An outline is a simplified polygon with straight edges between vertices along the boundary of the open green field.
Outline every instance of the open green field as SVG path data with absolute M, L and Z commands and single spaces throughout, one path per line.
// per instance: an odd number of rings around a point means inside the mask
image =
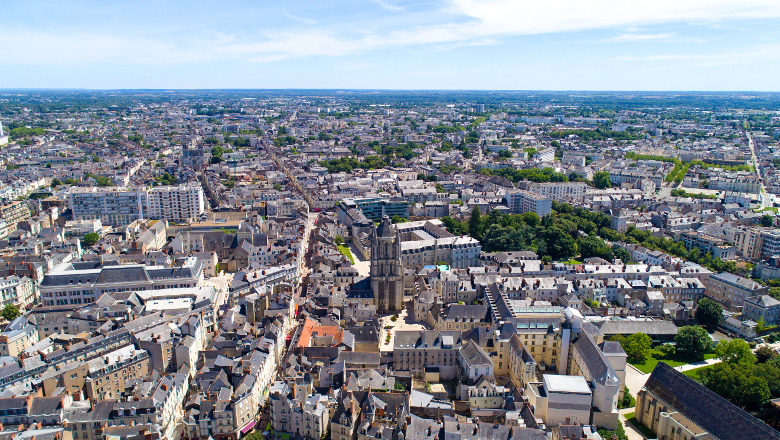
M 347 246 L 342 245 L 337 247 L 340 253 L 341 253 L 348 258 L 353 265 L 355 264 L 354 259 L 351 252 Z
M 698 368 L 686 371 L 683 372 L 683 374 L 699 382 L 701 382 L 702 381 L 701 374 L 707 370 L 712 368 L 712 365 L 707 365 L 709 366 L 705 366 Z
M 644 362 L 640 363 L 631 362 L 632 365 L 644 373 L 647 374 L 651 373 L 655 367 L 659 362 L 663 362 L 672 367 L 676 367 L 699 361 L 695 359 L 691 359 L 676 355 L 669 357 L 664 356 L 661 352 L 655 349 L 652 349 L 648 358 Z M 705 354 L 704 359 L 710 359 L 716 357 L 716 354 Z

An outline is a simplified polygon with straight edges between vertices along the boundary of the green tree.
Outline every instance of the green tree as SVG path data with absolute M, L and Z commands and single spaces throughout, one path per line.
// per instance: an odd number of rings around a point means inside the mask
M 763 345 L 756 350 L 755 355 L 757 363 L 764 363 L 776 357 L 777 353 L 771 348 L 767 345 Z
M 721 306 L 714 301 L 708 298 L 703 298 L 698 301 L 696 311 L 696 318 L 700 324 L 708 327 L 713 328 L 723 321 L 723 311 Z
M 703 359 L 703 355 L 711 349 L 712 345 L 712 341 L 708 333 L 703 327 L 697 325 L 695 326 L 687 326 L 681 327 L 675 337 L 675 341 L 678 354 L 686 356 L 692 359 L 698 360 Z
M 341 246 L 344 242 L 344 240 L 342 236 L 338 235 L 334 238 L 334 242 L 337 246 Z
M 596 188 L 602 189 L 611 188 L 611 181 L 610 177 L 609 172 L 605 171 L 599 171 L 593 174 L 593 181 Z
M 619 259 L 625 264 L 629 263 L 632 259 L 631 253 L 627 250 L 624 248 L 618 248 L 613 250 L 614 258 Z
M 756 409 L 760 407 L 769 400 L 771 395 L 768 383 L 763 377 L 749 377 L 740 383 L 737 403 L 747 409 Z
M 732 339 L 734 340 L 721 342 L 716 346 L 715 351 L 716 355 L 724 362 L 735 364 L 739 364 L 752 365 L 756 363 L 756 357 L 753 353 L 748 343 L 742 339 Z
M 474 206 L 468 224 L 468 231 L 470 236 L 479 239 L 481 236 L 481 213 L 478 206 Z
M 52 179 L 51 186 L 52 188 L 56 188 L 58 186 L 62 185 L 62 184 L 61 180 L 60 182 L 56 177 Z
M 774 222 L 774 218 L 769 215 L 765 215 L 761 218 L 760 222 L 763 227 L 769 227 L 773 226 Z
M 404 223 L 408 222 L 408 219 L 401 217 L 400 216 L 396 214 L 391 219 L 391 223 L 395 224 L 400 223 Z
M 652 343 L 651 337 L 643 333 L 635 333 L 625 338 L 625 342 L 622 345 L 624 350 L 629 358 L 638 362 L 642 362 L 649 356 Z
M 273 186 L 274 189 L 281 192 L 282 188 L 281 184 L 277 183 L 276 182 Z
M 83 240 L 85 245 L 90 246 L 97 244 L 100 238 L 100 236 L 96 233 L 86 233 Z
M 600 237 L 592 235 L 580 239 L 578 244 L 581 255 L 584 258 L 596 257 L 611 261 L 613 257 L 613 252 Z
M 577 254 L 577 243 L 569 234 L 557 226 L 553 225 L 545 230 L 544 234 L 542 235 L 543 239 L 538 248 L 539 252 L 543 255 L 548 255 L 555 260 L 567 259 Z
M 13 304 L 7 304 L 3 309 L 0 315 L 9 322 L 14 320 L 16 318 L 21 315 L 20 311 L 17 305 Z
M 524 223 L 531 227 L 536 227 L 540 225 L 541 220 L 539 217 L 539 215 L 534 212 L 527 212 L 520 215 Z

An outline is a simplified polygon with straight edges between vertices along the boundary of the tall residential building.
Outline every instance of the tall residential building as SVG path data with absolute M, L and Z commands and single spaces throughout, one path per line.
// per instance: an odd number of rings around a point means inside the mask
M 182 222 L 199 217 L 205 210 L 204 194 L 200 184 L 192 182 L 185 185 L 173 186 L 158 186 L 150 189 L 100 188 L 96 187 L 72 189 L 68 195 L 68 204 L 73 214 L 73 219 L 77 221 L 100 219 L 103 224 L 117 226 L 125 226 L 141 218 L 167 220 L 177 222 Z
M 205 206 L 203 190 L 200 184 L 193 182 L 187 184 L 175 186 L 159 186 L 151 188 L 148 193 L 148 218 L 155 219 L 163 219 L 176 222 L 184 222 L 190 219 L 195 219 L 205 212 Z
M 549 214 L 551 211 L 551 200 L 549 197 L 523 190 L 510 190 L 506 195 L 507 205 L 513 213 L 518 214 L 528 212 L 533 212 L 542 217 Z
M 4 145 L 8 143 L 9 139 L 8 135 L 5 134 L 3 129 L 2 122 L 0 122 L 0 145 Z
M 558 202 L 564 202 L 572 199 L 581 201 L 585 196 L 587 185 L 583 182 L 552 182 L 542 183 L 528 182 L 526 189 L 531 192 L 547 197 Z
M 100 219 L 104 225 L 124 226 L 144 216 L 147 205 L 146 191 L 142 189 L 130 189 L 109 187 L 105 188 L 88 187 L 84 188 L 72 189 L 68 195 L 68 205 L 72 212 L 73 220 L 79 221 Z
M 374 229 L 372 236 L 370 272 L 372 289 L 378 313 L 394 312 L 403 309 L 403 298 L 404 270 L 401 261 L 401 239 L 395 228 L 391 223 L 388 216 L 384 215 L 379 227 Z
M 17 200 L 0 206 L 0 219 L 5 221 L 8 233 L 15 231 L 19 222 L 25 221 L 31 217 L 30 210 L 26 202 Z

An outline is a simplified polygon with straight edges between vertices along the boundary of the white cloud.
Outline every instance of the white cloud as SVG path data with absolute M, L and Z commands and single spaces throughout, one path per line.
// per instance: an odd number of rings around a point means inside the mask
M 632 42 L 654 40 L 670 40 L 677 34 L 673 33 L 653 34 L 639 34 L 633 33 L 631 34 L 624 34 L 607 40 L 607 42 Z
M 405 8 L 399 6 L 390 4 L 382 0 L 371 0 L 371 2 L 376 4 L 380 6 L 385 9 L 393 11 L 403 11 L 404 9 Z
M 317 21 L 311 19 L 299 17 L 288 13 L 284 14 L 286 16 L 292 20 L 298 22 L 306 24 L 313 25 L 317 24 Z
M 221 28 L 219 33 L 206 31 L 173 36 L 146 32 L 130 35 L 60 32 L 46 33 L 24 29 L 20 31 L 0 27 L 0 41 L 4 42 L 6 59 L 20 65 L 56 65 L 80 63 L 170 64 L 229 59 L 247 59 L 259 62 L 270 62 L 291 58 L 313 56 L 339 56 L 366 52 L 377 49 L 431 45 L 451 45 L 498 44 L 505 36 L 569 32 L 596 29 L 629 29 L 628 33 L 609 40 L 615 42 L 658 41 L 673 38 L 673 33 L 643 33 L 642 27 L 666 23 L 714 23 L 742 19 L 767 19 L 780 17 L 780 0 L 658 0 L 651 2 L 637 2 L 621 0 L 550 0 L 539 2 L 508 0 L 451 0 L 439 10 L 422 14 L 411 12 L 382 0 L 371 0 L 392 12 L 385 17 L 361 18 L 356 22 L 331 19 L 339 13 L 352 17 L 345 11 L 330 12 L 330 18 L 317 21 L 285 13 L 288 18 L 307 25 L 304 30 L 279 29 L 261 27 L 233 32 Z M 385 23 L 385 27 L 373 26 L 374 21 Z M 428 24 L 419 25 L 422 16 Z M 155 35 L 155 37 L 140 37 L 136 35 Z M 372 29 L 364 33 L 357 29 Z

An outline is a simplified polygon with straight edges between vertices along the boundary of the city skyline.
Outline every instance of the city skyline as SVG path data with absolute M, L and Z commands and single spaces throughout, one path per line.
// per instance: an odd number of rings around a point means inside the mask
M 377 0 L 361 2 L 292 2 L 270 5 L 238 1 L 227 6 L 197 2 L 184 4 L 69 2 L 7 2 L 5 20 L 0 27 L 0 41 L 4 41 L 4 69 L 0 70 L 0 85 L 4 88 L 177 89 L 223 88 L 254 89 L 330 89 L 627 90 L 777 91 L 772 73 L 780 63 L 777 23 L 780 16 L 780 5 L 770 1 L 660 2 L 644 5 L 628 5 L 613 1 L 528 4 L 499 0 L 484 2 L 465 0 L 419 2 Z

